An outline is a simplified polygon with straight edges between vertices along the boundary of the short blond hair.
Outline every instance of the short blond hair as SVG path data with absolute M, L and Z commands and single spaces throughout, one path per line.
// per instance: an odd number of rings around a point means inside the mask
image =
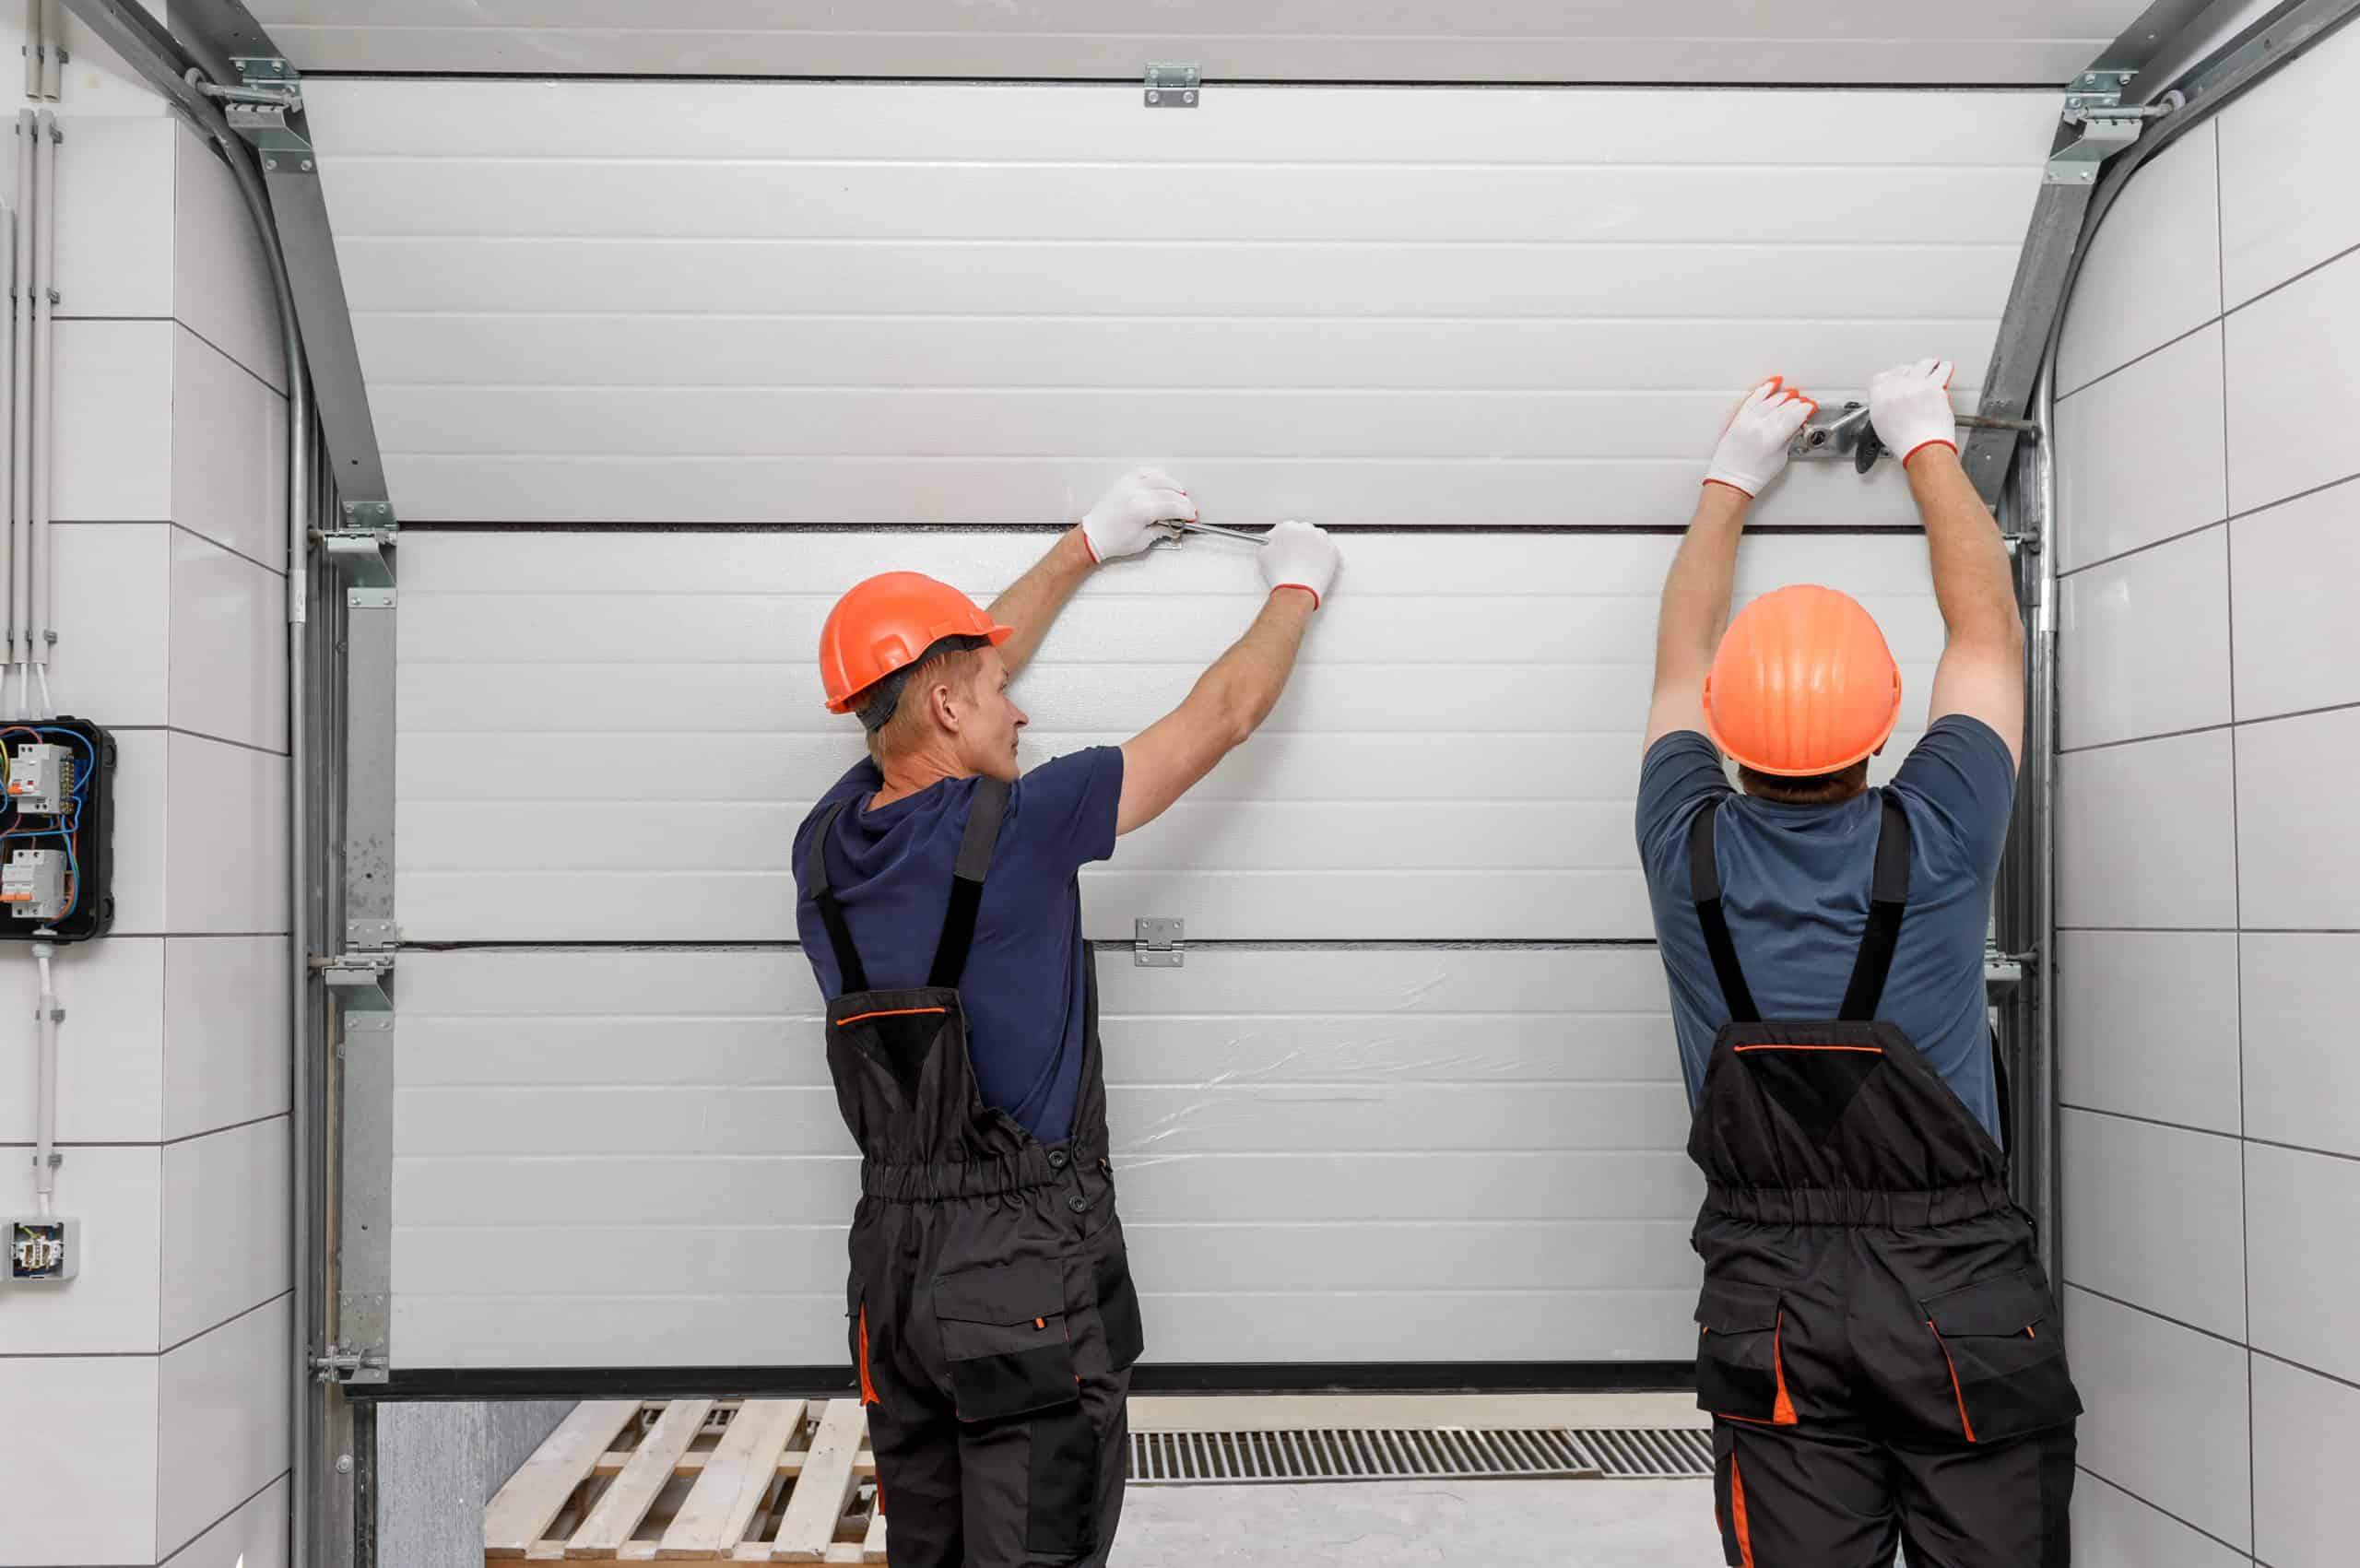
M 935 653 L 872 689 L 868 701 L 886 701 L 898 704 L 891 716 L 865 734 L 870 757 L 879 764 L 906 749 L 922 731 L 923 721 L 916 716 L 925 704 L 903 700 L 935 684 L 949 684 L 964 693 L 972 691 L 983 667 L 979 651 L 953 646 Z M 862 702 L 855 712 L 865 711 L 869 702 Z

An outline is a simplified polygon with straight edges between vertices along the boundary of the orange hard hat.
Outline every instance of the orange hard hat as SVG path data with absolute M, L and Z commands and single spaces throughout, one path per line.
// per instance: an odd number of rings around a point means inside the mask
M 849 589 L 831 610 L 820 633 L 820 661 L 829 712 L 841 713 L 852 711 L 852 699 L 881 680 L 918 664 L 942 643 L 969 648 L 1003 643 L 1014 630 L 996 623 L 963 593 L 938 580 L 913 572 L 893 572 L 872 576 Z
M 1838 772 L 1875 753 L 1889 738 L 1901 716 L 1902 687 L 1899 669 L 1874 619 L 1858 601 L 1835 589 L 1793 584 L 1748 604 L 1726 630 L 1708 675 L 1703 700 L 1708 732 L 1723 751 L 1749 769 L 1773 776 L 1803 777 Z

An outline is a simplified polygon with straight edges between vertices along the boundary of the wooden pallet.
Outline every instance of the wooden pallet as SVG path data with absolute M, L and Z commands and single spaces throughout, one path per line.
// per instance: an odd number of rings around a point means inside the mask
M 759 1562 L 885 1563 L 885 1519 L 876 1506 L 875 1459 L 866 1447 L 865 1411 L 856 1400 L 623 1401 L 581 1403 L 485 1507 L 486 1562 L 518 1560 L 715 1563 Z

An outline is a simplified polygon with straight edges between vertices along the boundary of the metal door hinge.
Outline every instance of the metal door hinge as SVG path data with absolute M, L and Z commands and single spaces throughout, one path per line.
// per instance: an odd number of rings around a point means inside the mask
M 1185 961 L 1185 922 L 1179 918 L 1139 917 L 1135 920 L 1135 967 L 1183 967 Z
M 1197 107 L 1200 85 L 1199 67 L 1194 64 L 1151 64 L 1147 66 L 1144 80 L 1144 101 L 1147 107 L 1174 109 Z
M 325 1353 L 312 1358 L 311 1364 L 317 1381 L 325 1384 L 383 1384 L 389 1380 L 388 1359 L 382 1346 L 351 1348 L 330 1343 Z

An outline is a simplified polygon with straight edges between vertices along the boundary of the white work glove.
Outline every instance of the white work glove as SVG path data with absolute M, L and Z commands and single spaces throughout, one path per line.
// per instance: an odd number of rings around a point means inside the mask
M 1929 359 L 1883 371 L 1870 381 L 1869 400 L 1871 421 L 1880 442 L 1905 463 L 1921 448 L 1937 442 L 1957 453 L 1956 419 L 1947 390 L 1954 370 L 1953 362 Z
M 1788 459 L 1788 444 L 1817 409 L 1818 404 L 1798 389 L 1786 387 L 1782 377 L 1773 376 L 1753 389 L 1740 405 L 1725 429 L 1705 482 L 1720 484 L 1754 497 L 1783 470 Z
M 1299 587 L 1312 593 L 1316 609 L 1325 599 L 1339 566 L 1340 555 L 1334 538 L 1322 528 L 1291 519 L 1276 525 L 1266 536 L 1267 541 L 1258 553 L 1265 581 L 1272 591 L 1284 587 Z
M 1080 525 L 1094 560 L 1099 562 L 1139 554 L 1159 538 L 1174 536 L 1157 525 L 1170 520 L 1197 521 L 1199 513 L 1196 504 L 1171 477 L 1157 469 L 1142 468 L 1127 475 L 1111 488 L 1082 519 Z

